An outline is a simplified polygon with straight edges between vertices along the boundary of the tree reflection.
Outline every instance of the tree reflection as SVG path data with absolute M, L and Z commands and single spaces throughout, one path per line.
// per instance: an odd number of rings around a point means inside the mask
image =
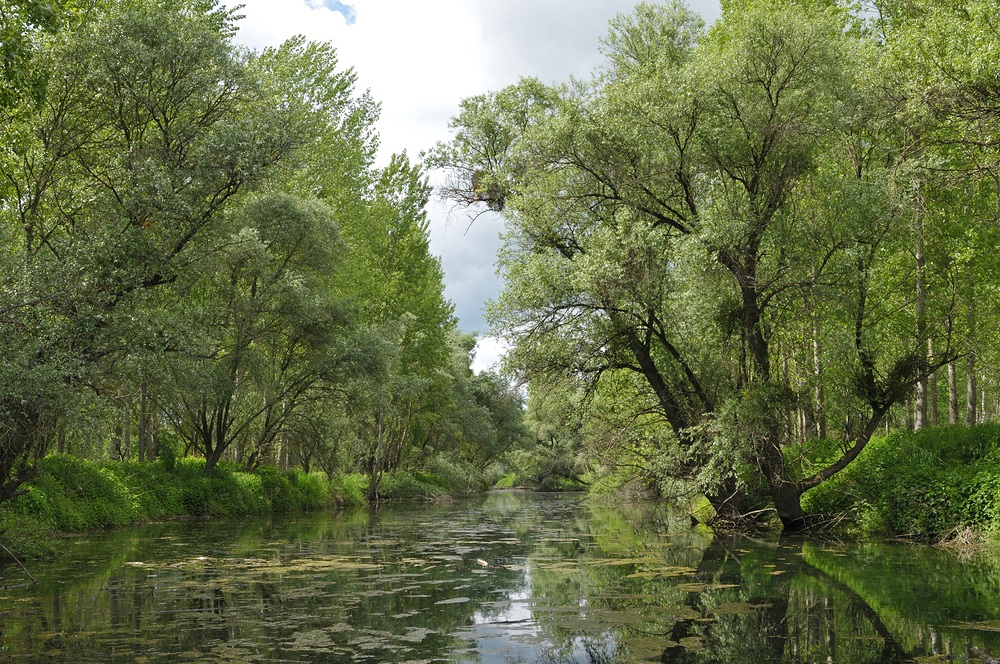
M 377 511 L 266 522 L 175 524 L 137 533 L 117 533 L 76 543 L 73 555 L 39 570 L 39 585 L 33 592 L 12 583 L 5 589 L 0 568 L 0 657 L 53 661 L 135 661 L 155 652 L 157 661 L 403 662 L 444 660 L 466 664 L 544 663 L 549 664 L 601 664 L 609 662 L 893 664 L 925 657 L 975 662 L 1000 649 L 1000 562 L 988 557 L 963 561 L 931 547 L 839 546 L 803 540 L 758 540 L 726 538 L 690 528 L 684 515 L 649 506 L 596 506 L 565 497 L 500 494 L 481 501 L 451 505 L 392 507 Z

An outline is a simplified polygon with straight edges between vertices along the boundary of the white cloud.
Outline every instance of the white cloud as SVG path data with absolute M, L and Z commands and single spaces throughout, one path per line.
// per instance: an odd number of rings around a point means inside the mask
M 489 370 L 496 369 L 509 348 L 509 346 L 504 340 L 493 337 L 481 337 L 477 341 L 471 366 L 474 372 L 479 373 L 485 370 Z
M 381 140 L 381 159 L 387 162 L 390 154 L 406 150 L 413 158 L 437 141 L 447 139 L 447 121 L 457 111 L 459 99 L 483 91 L 483 53 L 478 24 L 461 0 L 437 0 L 433 3 L 421 3 L 410 0 L 354 0 L 351 4 L 353 24 L 341 12 L 331 10 L 332 0 L 245 0 L 239 40 L 252 47 L 273 46 L 298 33 L 316 41 L 330 41 L 337 50 L 341 65 L 356 69 L 361 90 L 368 89 L 383 108 L 377 129 Z

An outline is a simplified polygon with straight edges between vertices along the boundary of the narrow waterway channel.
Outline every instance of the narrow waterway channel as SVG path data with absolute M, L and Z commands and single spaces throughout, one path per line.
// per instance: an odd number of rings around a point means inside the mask
M 896 544 L 836 544 L 798 539 L 775 541 L 720 538 L 687 526 L 686 517 L 652 506 L 594 506 L 575 496 L 503 492 L 447 505 L 385 506 L 378 509 L 247 521 L 173 523 L 73 538 L 64 557 L 31 566 L 40 585 L 32 589 L 17 566 L 0 567 L 0 659 L 7 661 L 84 662 L 409 662 L 507 663 L 700 662 L 875 663 L 979 661 L 1000 654 L 1000 559 L 984 555 L 964 559 L 936 548 Z

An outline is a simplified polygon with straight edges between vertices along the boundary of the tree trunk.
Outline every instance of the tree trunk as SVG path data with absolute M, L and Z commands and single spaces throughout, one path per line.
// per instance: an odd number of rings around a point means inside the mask
M 974 426 L 977 422 L 977 411 L 976 354 L 974 349 L 970 349 L 966 359 L 966 426 Z M 971 338 L 975 336 L 976 323 L 975 298 L 971 295 L 967 312 L 968 332 Z
M 159 448 L 158 449 L 159 413 L 155 398 L 151 402 L 149 438 L 149 458 L 154 459 L 158 456 Z
M 207 477 L 211 477 L 214 473 L 215 468 L 222 455 L 222 450 L 220 447 L 216 447 L 206 458 L 206 462 L 203 474 Z
M 717 491 L 706 496 L 716 513 L 716 518 L 724 522 L 735 522 L 743 519 L 749 510 L 747 503 L 747 495 L 739 487 L 735 477 L 727 477 Z
M 379 409 L 376 419 L 376 448 L 372 464 L 370 480 L 367 496 L 370 503 L 377 503 L 378 499 L 378 488 L 382 477 L 383 467 L 382 454 L 383 456 L 384 432 L 383 413 Z
M 938 425 L 938 398 L 937 371 L 932 371 L 927 378 L 927 424 L 932 427 Z M 933 340 L 928 338 L 927 342 L 928 362 L 933 362 L 934 358 L 933 345 Z
M 826 439 L 827 433 L 825 398 L 822 371 L 821 354 L 818 321 L 814 315 L 813 320 L 813 375 L 815 382 L 815 412 L 816 434 L 819 439 Z
M 916 280 L 915 325 L 916 338 L 917 344 L 921 344 L 927 335 L 926 314 L 926 286 L 924 274 L 925 266 L 923 216 L 918 209 L 916 216 L 915 274 Z M 926 375 L 919 378 L 916 384 L 914 399 L 914 430 L 918 430 L 927 425 L 927 399 L 928 381 Z
M 287 431 L 283 429 L 279 437 L 279 446 L 278 465 L 283 470 L 287 470 L 289 466 L 289 437 Z M 308 472 L 308 461 L 307 459 L 305 471 Z
M 148 406 L 147 384 L 144 379 L 141 384 L 140 393 L 138 425 L 138 459 L 141 463 L 147 461 L 147 457 L 148 447 L 147 442 L 149 425 Z
M 771 498 L 785 532 L 792 532 L 803 529 L 806 524 L 806 515 L 801 506 L 801 490 L 797 485 L 789 481 L 785 481 L 771 488 Z
M 801 529 L 805 524 L 805 514 L 801 507 L 800 500 L 802 490 L 789 476 L 781 451 L 779 432 L 773 428 L 758 453 L 761 460 L 761 470 L 768 482 L 770 487 L 769 495 L 779 518 L 785 530 L 792 531 Z
M 123 409 L 123 440 L 122 444 L 123 452 L 123 460 L 127 461 L 131 459 L 131 406 L 130 404 Z
M 958 383 L 957 372 L 957 364 L 953 358 L 947 365 L 948 369 L 949 415 L 949 423 L 952 425 L 957 425 L 959 421 Z
M 809 412 L 811 420 L 810 424 L 815 428 L 810 432 L 820 439 L 827 438 L 827 429 L 824 387 L 823 383 L 819 315 L 809 293 L 805 297 L 806 312 L 809 316 L 811 325 L 811 351 L 814 407 Z

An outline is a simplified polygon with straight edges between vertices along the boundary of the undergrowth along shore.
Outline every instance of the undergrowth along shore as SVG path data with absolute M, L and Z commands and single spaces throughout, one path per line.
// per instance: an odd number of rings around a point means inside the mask
M 89 461 L 66 455 L 51 455 L 40 461 L 38 475 L 28 485 L 25 493 L 0 507 L 0 542 L 20 557 L 35 558 L 56 551 L 60 533 L 76 533 L 186 517 L 236 517 L 365 505 L 369 477 L 359 473 L 334 476 L 264 466 L 250 473 L 222 463 L 211 478 L 203 475 L 203 458 L 160 458 L 152 462 Z M 839 530 L 855 536 L 904 537 L 937 542 L 959 534 L 966 539 L 973 532 L 980 540 L 1000 542 L 1000 424 L 928 428 L 914 433 L 900 432 L 873 438 L 854 464 L 802 497 L 806 511 L 838 524 Z M 384 476 L 379 495 L 388 500 L 434 499 L 478 493 L 490 487 L 486 479 L 442 459 L 431 469 L 413 473 L 402 471 Z M 836 441 L 817 441 L 806 447 L 786 451 L 804 462 L 803 474 L 828 463 L 839 453 Z M 552 487 L 535 487 L 562 490 L 580 487 L 568 480 Z M 496 485 L 514 485 L 513 475 L 506 475 Z
M 0 542 L 18 557 L 35 558 L 53 553 L 58 547 L 60 533 L 77 533 L 180 518 L 212 518 L 262 515 L 365 505 L 369 477 L 358 472 L 329 478 L 323 472 L 306 473 L 296 469 L 284 471 L 268 465 L 249 472 L 221 463 L 211 477 L 204 476 L 204 459 L 192 458 L 175 459 L 161 458 L 149 463 L 108 461 L 96 462 L 65 455 L 50 455 L 40 461 L 37 476 L 28 484 L 26 492 L 0 507 Z M 380 497 L 389 500 L 433 499 L 478 492 L 488 487 L 474 479 L 450 477 L 448 464 L 442 464 L 439 473 L 423 472 L 413 474 L 403 471 L 385 475 L 380 486 Z
M 803 507 L 808 513 L 821 515 L 841 524 L 841 529 L 856 535 L 912 538 L 937 542 L 971 531 L 986 541 L 1000 540 L 1000 424 L 990 423 L 971 427 L 953 426 L 927 428 L 916 432 L 895 432 L 886 436 L 873 438 L 855 462 L 825 483 L 803 494 Z M 834 444 L 827 442 L 825 454 L 820 444 L 807 453 L 815 462 L 824 463 L 826 452 L 832 456 Z

